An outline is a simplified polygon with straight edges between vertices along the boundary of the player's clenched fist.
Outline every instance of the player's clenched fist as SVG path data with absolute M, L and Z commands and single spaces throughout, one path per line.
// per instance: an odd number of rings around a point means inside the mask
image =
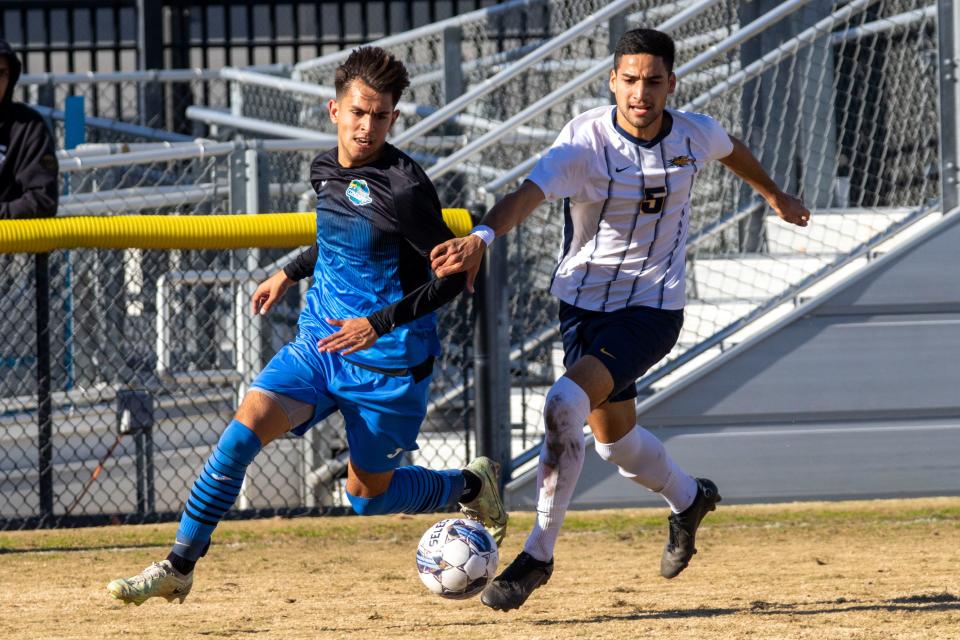
M 787 222 L 803 227 L 807 225 L 811 215 L 809 210 L 805 206 L 800 198 L 786 193 L 781 192 L 774 201 L 771 206 L 780 218 Z

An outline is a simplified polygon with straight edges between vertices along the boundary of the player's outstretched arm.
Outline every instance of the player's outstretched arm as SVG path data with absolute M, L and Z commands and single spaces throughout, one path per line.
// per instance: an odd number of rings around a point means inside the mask
M 811 214 L 800 198 L 783 192 L 775 183 L 746 145 L 736 138 L 730 136 L 733 146 L 733 151 L 727 156 L 720 159 L 721 163 L 746 182 L 762 196 L 779 217 L 787 222 L 800 226 L 807 226 Z
M 276 301 L 281 298 L 295 281 L 289 278 L 283 270 L 281 270 L 260 284 L 251 297 L 252 313 L 255 314 L 265 315 Z
M 473 285 L 486 246 L 480 237 L 472 233 L 464 237 L 452 239 L 434 247 L 430 255 L 432 269 L 439 278 L 462 272 L 467 272 L 466 289 L 473 294 Z M 480 224 L 492 228 L 497 236 L 506 234 L 529 216 L 545 198 L 543 191 L 533 181 L 525 180 L 519 188 L 503 198 L 485 215 Z

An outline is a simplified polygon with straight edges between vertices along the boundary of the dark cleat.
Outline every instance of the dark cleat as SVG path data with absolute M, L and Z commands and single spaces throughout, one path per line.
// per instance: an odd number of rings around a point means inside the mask
M 553 571 L 553 558 L 548 562 L 539 561 L 524 551 L 496 578 L 484 590 L 481 595 L 481 603 L 496 610 L 506 611 L 519 608 L 536 588 L 547 583 Z
M 687 567 L 692 557 L 696 552 L 695 543 L 696 532 L 702 520 L 707 513 L 716 509 L 716 504 L 721 501 L 717 486 L 711 480 L 703 478 L 696 479 L 698 487 L 697 494 L 691 506 L 681 513 L 670 515 L 668 519 L 669 527 L 669 539 L 661 557 L 661 575 L 668 579 L 676 577 Z

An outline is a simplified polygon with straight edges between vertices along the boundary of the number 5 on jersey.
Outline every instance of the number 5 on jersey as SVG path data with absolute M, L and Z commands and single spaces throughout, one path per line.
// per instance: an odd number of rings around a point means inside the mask
M 644 188 L 644 199 L 641 203 L 641 211 L 646 214 L 658 214 L 662 211 L 667 191 L 665 187 Z

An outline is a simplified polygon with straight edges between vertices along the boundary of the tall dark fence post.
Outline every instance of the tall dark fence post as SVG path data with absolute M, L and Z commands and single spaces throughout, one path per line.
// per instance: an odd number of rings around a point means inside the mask
M 50 314 L 48 253 L 37 253 L 35 263 L 37 352 L 38 440 L 39 501 L 41 521 L 47 521 L 53 518 L 52 417 L 50 344 L 49 327 Z
M 159 70 L 164 68 L 163 49 L 163 0 L 137 0 L 137 24 L 138 64 L 140 70 Z M 141 125 L 160 129 L 165 128 L 163 84 L 159 82 L 142 83 L 139 90 Z
M 477 453 L 498 461 L 502 464 L 501 484 L 507 480 L 511 472 L 510 431 L 510 365 L 509 361 L 510 341 L 508 313 L 507 256 L 508 246 L 505 239 L 501 238 L 494 241 L 489 248 L 477 280 L 477 300 L 478 308 L 474 339 L 474 363 L 476 394 L 475 413 L 477 429 Z
M 137 515 L 142 522 L 146 515 L 155 514 L 154 449 L 152 429 L 154 425 L 154 400 L 152 394 L 144 389 L 133 389 L 119 388 L 116 392 L 117 414 L 117 427 L 119 435 L 134 435 L 135 448 L 136 482 L 136 495 Z

